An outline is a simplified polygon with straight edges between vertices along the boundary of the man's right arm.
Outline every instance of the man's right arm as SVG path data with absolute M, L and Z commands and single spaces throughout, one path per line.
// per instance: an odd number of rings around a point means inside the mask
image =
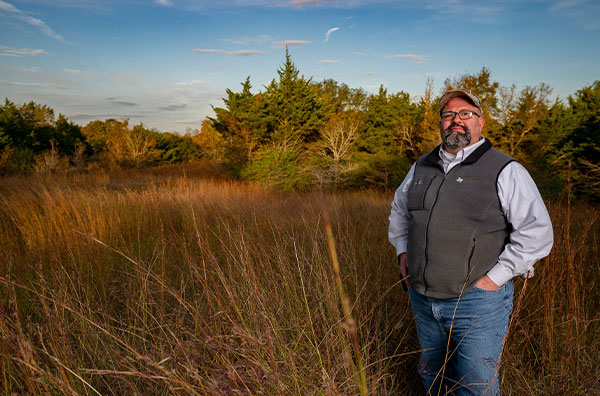
M 406 282 L 406 286 L 411 287 L 410 283 L 406 280 L 407 276 L 407 260 L 406 256 L 408 235 L 408 229 L 409 213 L 407 207 L 407 201 L 408 189 L 413 178 L 415 165 L 413 164 L 399 188 L 396 191 L 389 219 L 390 223 L 388 233 L 388 237 L 390 241 L 395 248 L 397 253 L 402 277 Z
M 390 242 L 396 249 L 397 255 L 399 255 L 407 251 L 409 212 L 407 208 L 408 196 L 408 189 L 413 178 L 415 165 L 413 164 L 401 185 L 396 190 L 389 218 L 389 223 L 388 238 Z

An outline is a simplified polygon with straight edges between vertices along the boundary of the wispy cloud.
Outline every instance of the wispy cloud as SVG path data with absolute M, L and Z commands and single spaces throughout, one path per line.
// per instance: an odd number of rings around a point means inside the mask
M 155 3 L 159 5 L 170 7 L 174 5 L 172 1 L 170 0 L 154 0 Z
M 310 41 L 302 40 L 288 40 L 284 41 L 274 42 L 272 48 L 278 49 L 287 47 L 291 47 L 305 45 L 310 43 Z
M 27 49 L 29 48 L 16 49 L 11 47 L 0 45 L 0 56 L 20 57 L 25 56 L 34 56 L 43 54 L 47 54 L 47 52 L 43 50 L 39 49 Z
M 78 120 L 98 120 L 112 118 L 117 119 L 140 118 L 146 118 L 146 115 L 136 114 L 125 114 L 105 113 L 101 114 L 83 113 L 73 113 L 69 115 L 69 119 Z
M 240 56 L 248 56 L 252 55 L 263 54 L 263 52 L 258 50 L 240 50 L 238 51 L 226 52 L 227 55 Z
M 377 74 L 373 72 L 365 72 L 365 75 L 368 76 L 374 76 Z
M 575 20 L 576 23 L 585 29 L 590 30 L 596 30 L 600 29 L 600 20 L 597 15 L 600 15 L 600 4 L 595 0 L 565 0 L 563 1 L 558 1 L 550 7 L 550 11 L 557 14 L 564 15 Z
M 306 6 L 316 6 L 325 5 L 331 3 L 346 3 L 346 1 L 334 0 L 291 0 L 284 3 L 279 3 L 275 6 L 281 7 L 285 7 L 300 8 Z
M 257 37 L 245 37 L 233 39 L 231 38 L 222 39 L 222 41 L 228 42 L 232 44 L 239 45 L 247 45 L 251 43 L 261 44 L 265 44 L 273 41 L 273 38 L 268 35 L 261 35 Z
M 406 59 L 413 63 L 420 64 L 424 63 L 427 59 L 426 56 L 422 55 L 410 54 L 394 54 L 392 55 L 388 55 L 384 57 L 387 58 L 401 58 Z
M 426 9 L 430 11 L 431 17 L 430 22 L 444 20 L 450 16 L 462 18 L 471 23 L 480 24 L 498 24 L 505 18 L 512 5 L 519 3 L 507 1 L 501 2 L 482 2 L 478 0 L 461 0 L 461 2 L 454 0 L 449 1 L 427 0 L 423 2 Z M 466 8 L 470 11 L 467 13 L 463 12 Z
M 20 10 L 13 5 L 4 1 L 0 0 L 0 11 L 4 11 L 19 20 L 35 27 L 39 29 L 45 35 L 51 38 L 55 39 L 59 41 L 65 41 L 65 39 L 48 26 L 46 23 L 39 19 L 31 16 Z
M 187 104 L 181 104 L 177 105 L 171 105 L 162 107 L 158 107 L 159 110 L 167 111 L 171 112 L 184 109 L 187 107 Z
M 0 86 L 5 86 L 26 87 L 51 87 L 51 85 L 40 83 L 25 82 L 5 81 L 0 81 Z
M 80 70 L 74 69 L 64 69 L 62 70 L 66 73 L 73 74 L 79 74 L 80 72 Z
M 224 50 L 214 49 L 193 49 L 193 52 L 204 54 L 218 53 L 222 53 L 226 52 Z
M 193 80 L 191 81 L 178 82 L 174 84 L 177 86 L 184 87 L 196 86 L 201 85 L 204 83 L 200 80 Z
M 211 54 L 220 53 L 228 55 L 237 56 L 246 56 L 259 54 L 263 54 L 263 52 L 258 50 L 245 50 L 231 51 L 227 51 L 219 49 L 195 49 L 192 51 L 197 53 L 204 54 Z
M 325 38 L 324 42 L 328 42 L 329 39 L 331 34 L 336 31 L 339 30 L 339 27 L 335 27 L 330 29 L 325 33 Z
M 39 71 L 39 67 L 31 67 L 27 68 L 23 68 L 22 70 L 27 72 L 34 73 L 38 73 Z
M 343 63 L 339 60 L 335 60 L 326 59 L 316 62 L 318 64 L 339 64 Z
M 134 107 L 139 106 L 139 104 L 131 102 L 118 100 L 116 99 L 118 98 L 110 97 L 106 99 L 106 100 L 112 104 L 124 107 Z

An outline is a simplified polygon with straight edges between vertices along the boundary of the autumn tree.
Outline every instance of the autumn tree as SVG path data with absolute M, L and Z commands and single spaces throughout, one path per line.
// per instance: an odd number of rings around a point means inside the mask
M 467 73 L 463 75 L 446 79 L 444 83 L 444 92 L 449 90 L 460 89 L 464 89 L 469 90 L 480 98 L 484 113 L 486 116 L 486 121 L 493 119 L 497 116 L 498 108 L 498 92 L 500 88 L 500 84 L 496 81 L 492 81 L 491 72 L 485 67 L 483 67 L 477 74 L 471 74 Z
M 332 185 L 335 190 L 341 185 L 342 178 L 345 174 L 358 168 L 358 164 L 351 160 L 351 148 L 353 144 L 358 137 L 362 122 L 361 115 L 358 111 L 353 111 L 337 112 L 326 122 L 321 127 L 319 131 L 319 139 L 310 146 L 309 153 L 313 158 L 312 171 L 316 178 L 319 185 L 324 186 Z
M 129 127 L 129 120 L 127 119 L 120 121 L 112 118 L 102 121 L 98 120 L 90 122 L 82 128 L 82 132 L 85 137 L 87 143 L 91 148 L 92 152 L 96 154 L 101 154 L 107 151 L 107 143 L 111 136 L 116 135 L 124 134 Z
M 434 81 L 432 77 L 428 77 L 426 81 L 426 85 L 424 94 L 418 102 L 417 119 L 416 127 L 409 126 L 405 126 L 406 122 L 403 123 L 404 133 L 398 134 L 401 138 L 402 146 L 408 153 L 409 157 L 414 160 L 427 153 L 440 144 L 440 130 L 439 123 L 440 117 L 438 109 L 439 98 L 435 98 L 433 91 L 433 85 Z
M 131 130 L 125 129 L 110 135 L 106 143 L 109 157 L 117 166 L 139 168 L 152 164 L 157 161 L 163 151 L 156 149 L 157 137 L 157 133 L 147 129 L 141 124 L 133 127 Z
M 211 119 L 204 119 L 201 125 L 201 129 L 193 134 L 192 139 L 200 148 L 202 151 L 204 156 L 210 159 L 222 159 L 224 152 L 224 145 L 225 143 L 221 133 L 219 133 L 213 126 Z
M 527 158 L 521 155 L 522 147 L 530 141 L 540 122 L 546 117 L 549 107 L 548 98 L 551 93 L 551 88 L 542 82 L 539 86 L 527 86 L 517 93 L 515 84 L 509 87 L 500 87 L 499 92 L 499 107 L 497 111 L 497 120 L 500 126 L 490 132 L 490 136 L 498 148 L 521 161 L 523 161 Z

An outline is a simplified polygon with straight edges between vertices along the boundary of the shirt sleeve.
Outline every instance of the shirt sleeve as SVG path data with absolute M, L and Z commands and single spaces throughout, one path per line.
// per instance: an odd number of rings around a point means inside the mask
M 550 217 L 538 189 L 530 175 L 522 165 L 513 161 L 506 166 L 500 173 L 497 183 L 499 199 L 506 219 L 512 226 L 509 243 L 505 247 L 496 264 L 487 274 L 494 283 L 501 285 L 516 276 L 533 276 L 533 266 L 536 262 L 549 254 L 553 244 L 553 230 Z
M 389 223 L 388 237 L 390 242 L 395 248 L 398 255 L 407 251 L 408 229 L 408 224 L 410 217 L 407 207 L 408 198 L 407 197 L 409 187 L 414 175 L 415 165 L 413 164 L 402 183 L 398 188 L 395 193 L 391 211 L 389 218 Z

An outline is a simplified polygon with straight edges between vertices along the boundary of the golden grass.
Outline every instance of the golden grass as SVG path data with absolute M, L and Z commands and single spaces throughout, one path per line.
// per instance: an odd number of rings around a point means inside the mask
M 175 167 L 146 171 L 65 175 L 46 178 L 9 178 L 0 180 L 0 297 L 0 394 L 144 395 L 359 395 L 418 395 L 423 391 L 416 370 L 418 347 L 406 294 L 401 290 L 395 254 L 387 241 L 387 223 L 392 193 L 363 192 L 283 194 L 217 178 L 200 178 L 207 170 L 190 167 Z M 567 213 L 561 205 L 551 205 L 557 241 L 551 256 L 537 265 L 537 276 L 529 281 L 508 340 L 501 384 L 505 395 L 542 394 L 593 394 L 598 388 L 596 361 L 599 350 L 598 224 L 592 222 L 598 211 L 585 206 Z M 340 281 L 350 309 L 345 317 L 329 252 L 324 213 L 328 214 L 339 260 Z M 353 341 L 349 317 L 357 326 Z

